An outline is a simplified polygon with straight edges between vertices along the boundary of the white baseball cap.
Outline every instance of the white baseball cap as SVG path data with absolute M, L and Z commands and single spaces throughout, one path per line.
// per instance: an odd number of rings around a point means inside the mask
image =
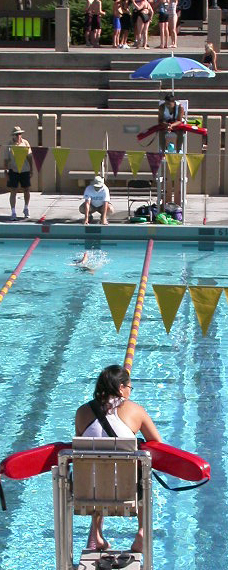
M 100 176 L 96 176 L 93 181 L 92 184 L 94 187 L 101 188 L 104 184 L 104 179 Z

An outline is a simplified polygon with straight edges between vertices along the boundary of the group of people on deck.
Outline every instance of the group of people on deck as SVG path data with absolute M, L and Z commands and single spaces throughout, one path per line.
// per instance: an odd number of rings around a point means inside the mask
M 113 0 L 113 47 L 118 48 L 129 49 L 128 36 L 130 29 L 134 28 L 134 47 L 148 49 L 148 31 L 155 11 L 159 16 L 160 42 L 160 48 L 168 48 L 169 34 L 171 38 L 171 43 L 170 47 L 177 48 L 177 30 L 179 23 L 181 14 L 181 10 L 177 0 Z M 106 15 L 102 8 L 102 0 L 86 0 L 85 25 L 85 38 L 87 46 L 99 47 L 99 41 L 101 33 L 101 18 Z

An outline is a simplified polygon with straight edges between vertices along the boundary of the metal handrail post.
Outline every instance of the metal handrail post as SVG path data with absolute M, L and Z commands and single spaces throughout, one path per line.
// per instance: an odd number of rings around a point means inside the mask
M 163 179 L 162 180 L 161 163 L 160 165 L 156 176 L 157 192 L 157 211 L 158 215 L 160 213 L 161 201 L 161 183 Z
M 144 456 L 141 461 L 142 465 L 142 476 L 143 498 L 143 570 L 153 570 L 153 561 L 152 557 L 153 553 L 152 542 L 153 539 L 152 534 L 152 491 L 151 468 L 151 456 L 147 451 L 147 456 Z
M 54 530 L 55 542 L 56 564 L 56 570 L 60 570 L 60 527 L 59 504 L 59 471 L 58 466 L 54 466 L 53 468 L 52 466 L 52 474 L 53 494 L 54 516 Z
M 69 570 L 68 563 L 68 548 L 67 515 L 67 480 L 68 464 L 68 460 L 67 455 L 63 455 L 59 454 L 59 502 L 60 532 L 60 570 Z
M 183 150 L 183 156 L 184 160 L 183 167 L 183 188 L 182 207 L 182 219 L 184 225 L 185 223 L 185 210 L 187 195 L 187 162 L 186 158 L 187 150 L 187 132 L 184 137 Z
M 165 208 L 166 198 L 166 160 L 165 158 L 162 160 L 163 164 L 163 208 Z

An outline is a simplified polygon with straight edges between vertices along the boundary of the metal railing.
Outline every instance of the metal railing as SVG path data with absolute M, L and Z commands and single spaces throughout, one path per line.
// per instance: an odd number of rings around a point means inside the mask
M 103 460 L 110 460 L 110 451 L 91 451 L 65 450 L 58 454 L 58 467 L 52 467 L 54 510 L 55 541 L 56 551 L 56 570 L 73 570 L 73 526 L 72 522 L 73 506 L 73 500 L 71 479 L 70 464 L 75 457 L 80 457 L 81 459 L 92 458 Z M 143 527 L 144 531 L 143 538 L 143 563 L 142 570 L 153 570 L 152 553 L 152 531 L 151 527 L 152 511 L 152 493 L 151 470 L 151 458 L 149 453 L 142 451 L 128 452 L 112 451 L 112 458 L 117 461 L 135 459 L 140 460 L 142 468 L 143 508 Z
M 0 10 L 0 47 L 28 47 L 28 45 L 34 47 L 54 47 L 55 39 L 55 11 L 31 10 L 13 10 L 15 11 Z

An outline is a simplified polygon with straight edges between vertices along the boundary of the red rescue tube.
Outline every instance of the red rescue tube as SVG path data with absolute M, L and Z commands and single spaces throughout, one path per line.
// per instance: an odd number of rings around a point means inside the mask
M 37 475 L 51 470 L 51 467 L 58 464 L 58 454 L 60 450 L 72 448 L 72 443 L 55 442 L 35 448 L 15 453 L 4 459 L 0 464 L 0 474 L 1 474 L 13 479 L 22 479 Z
M 173 131 L 182 130 L 185 132 L 190 132 L 204 136 L 207 136 L 207 129 L 202 127 L 198 127 L 193 125 L 189 125 L 184 123 L 182 123 L 173 128 Z M 141 132 L 137 135 L 137 139 L 140 141 L 149 136 L 160 131 L 165 130 L 165 126 L 161 124 L 158 124 L 152 127 L 151 127 L 145 131 Z
M 151 453 L 152 461 L 152 467 L 157 470 L 188 481 L 200 481 L 204 479 L 210 479 L 210 466 L 208 462 L 196 455 L 160 442 L 152 441 L 149 442 L 145 442 L 140 445 L 140 449 Z
M 189 481 L 199 481 L 206 478 L 210 479 L 210 466 L 207 461 L 194 454 L 178 449 L 166 444 L 153 441 L 141 443 L 139 448 L 150 452 L 152 457 L 152 468 Z M 22 479 L 37 475 L 51 470 L 51 467 L 58 464 L 58 454 L 60 450 L 72 448 L 72 443 L 55 442 L 32 449 L 12 454 L 0 463 L 0 474 L 13 479 Z

